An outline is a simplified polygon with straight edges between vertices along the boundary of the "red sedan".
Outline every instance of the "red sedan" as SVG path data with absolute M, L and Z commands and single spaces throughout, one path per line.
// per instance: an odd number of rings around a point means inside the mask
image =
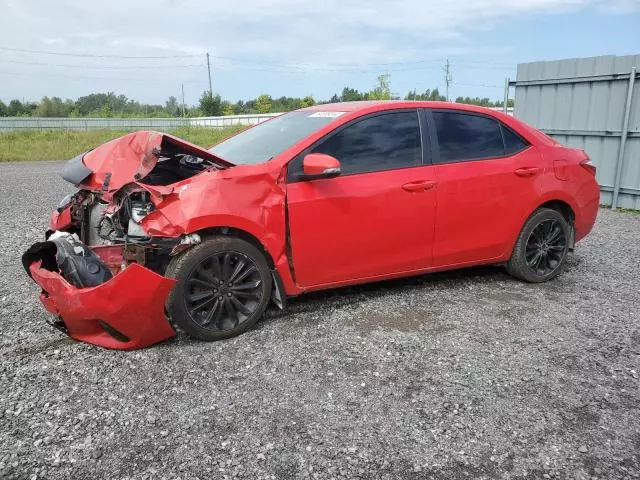
M 52 216 L 46 241 L 33 245 L 22 258 L 28 273 L 42 288 L 41 301 L 57 318 L 55 324 L 74 338 L 110 348 L 141 348 L 174 336 L 174 324 L 198 339 L 215 340 L 236 336 L 255 325 L 271 301 L 283 308 L 286 298 L 312 291 L 482 264 L 503 264 L 516 279 L 539 283 L 557 276 L 574 244 L 590 231 L 598 214 L 599 194 L 594 168 L 585 152 L 557 144 L 553 139 L 510 116 L 479 107 L 440 102 L 359 102 L 322 105 L 287 113 L 229 138 L 208 151 L 161 132 L 136 132 L 107 143 L 68 162 L 62 175 L 80 190 L 64 200 Z

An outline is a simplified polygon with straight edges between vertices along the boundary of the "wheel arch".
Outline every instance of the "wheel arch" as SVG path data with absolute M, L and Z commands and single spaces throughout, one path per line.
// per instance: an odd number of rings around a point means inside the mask
M 272 255 L 263 243 L 253 234 L 245 230 L 236 227 L 226 226 L 215 226 L 213 227 L 206 227 L 194 232 L 204 237 L 207 237 L 217 235 L 221 235 L 230 236 L 242 239 L 253 245 L 255 247 L 264 255 L 270 268 L 272 269 L 276 266 Z
M 553 199 L 555 200 L 550 200 L 543 203 L 536 208 L 534 212 L 541 208 L 548 208 L 556 211 L 562 215 L 565 219 L 569 225 L 573 225 L 575 221 L 575 212 L 571 205 L 567 202 L 563 200 L 557 199 Z
M 278 214 L 274 220 L 269 222 L 257 221 L 240 216 L 228 214 L 205 215 L 192 218 L 184 228 L 184 232 L 189 234 L 196 233 L 207 236 L 216 234 L 223 235 L 231 235 L 246 240 L 264 254 L 270 268 L 276 273 L 276 280 L 282 287 L 287 296 L 296 296 L 304 291 L 295 283 L 292 272 L 292 266 L 286 253 L 286 232 L 283 213 L 281 224 Z
M 577 203 L 571 194 L 562 190 L 552 190 L 547 192 L 535 199 L 525 217 L 522 219 L 521 223 L 522 227 L 530 217 L 540 208 L 549 208 L 559 212 L 571 226 L 575 223 L 577 213 L 578 213 Z
M 509 240 L 508 249 L 505 253 L 505 258 L 508 258 L 512 253 L 519 235 L 528 220 L 535 212 L 541 208 L 548 208 L 556 211 L 563 216 L 571 228 L 575 228 L 575 208 L 572 201 L 566 195 L 561 192 L 555 192 L 548 195 L 534 203 L 524 216 L 520 219 L 518 230 L 514 232 Z
M 274 290 L 272 297 L 275 304 L 282 310 L 286 304 L 286 298 L 292 296 L 298 295 L 301 291 L 294 282 L 287 257 L 283 254 L 279 256 L 280 261 L 276 263 L 276 258 L 266 245 L 253 233 L 245 229 L 237 227 L 224 225 L 205 227 L 193 232 L 205 237 L 217 235 L 225 235 L 243 239 L 258 249 L 264 256 L 273 275 L 274 283 Z

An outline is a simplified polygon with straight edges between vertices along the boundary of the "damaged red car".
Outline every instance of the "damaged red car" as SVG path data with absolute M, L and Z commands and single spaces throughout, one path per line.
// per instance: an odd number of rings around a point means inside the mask
M 502 264 L 513 277 L 529 282 L 547 281 L 559 273 L 575 243 L 592 230 L 600 198 L 594 168 L 584 151 L 560 145 L 551 138 L 512 117 L 480 107 L 438 102 L 358 102 L 322 105 L 284 114 L 236 135 L 207 150 L 164 133 L 140 131 L 109 142 L 67 162 L 62 176 L 80 190 L 63 200 L 52 215 L 46 241 L 36 243 L 22 257 L 27 272 L 41 288 L 40 300 L 55 317 L 54 324 L 76 339 L 110 348 L 129 349 L 145 347 L 174 336 L 176 325 L 195 338 L 210 341 L 236 336 L 255 325 L 271 302 L 283 309 L 286 299 L 311 291 L 482 264 Z

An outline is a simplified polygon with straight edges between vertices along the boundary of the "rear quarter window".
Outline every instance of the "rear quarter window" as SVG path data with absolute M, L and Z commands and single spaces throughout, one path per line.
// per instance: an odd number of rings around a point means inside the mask
M 501 125 L 504 142 L 506 155 L 512 155 L 528 147 L 528 143 L 525 141 L 518 135 L 509 128 L 502 124 Z

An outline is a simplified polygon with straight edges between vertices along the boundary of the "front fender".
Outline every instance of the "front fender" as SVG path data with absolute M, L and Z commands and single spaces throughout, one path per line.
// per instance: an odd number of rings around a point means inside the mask
M 285 216 L 284 211 L 285 199 L 284 190 L 271 175 L 261 174 L 250 182 L 246 177 L 234 178 L 223 178 L 215 177 L 202 181 L 195 181 L 175 189 L 175 192 L 164 197 L 155 210 L 142 220 L 141 225 L 149 236 L 171 237 L 198 232 L 204 229 L 218 227 L 230 227 L 245 231 L 259 240 L 272 257 L 276 261 L 284 250 L 285 230 Z
M 213 175 L 194 177 L 194 181 L 178 186 L 157 205 L 157 209 L 142 220 L 141 225 L 150 237 L 172 237 L 199 232 L 206 229 L 226 227 L 243 231 L 257 239 L 271 257 L 275 266 L 283 280 L 287 294 L 292 295 L 300 293 L 292 278 L 286 253 L 285 188 L 278 172 L 270 171 L 234 177 L 225 171 Z

